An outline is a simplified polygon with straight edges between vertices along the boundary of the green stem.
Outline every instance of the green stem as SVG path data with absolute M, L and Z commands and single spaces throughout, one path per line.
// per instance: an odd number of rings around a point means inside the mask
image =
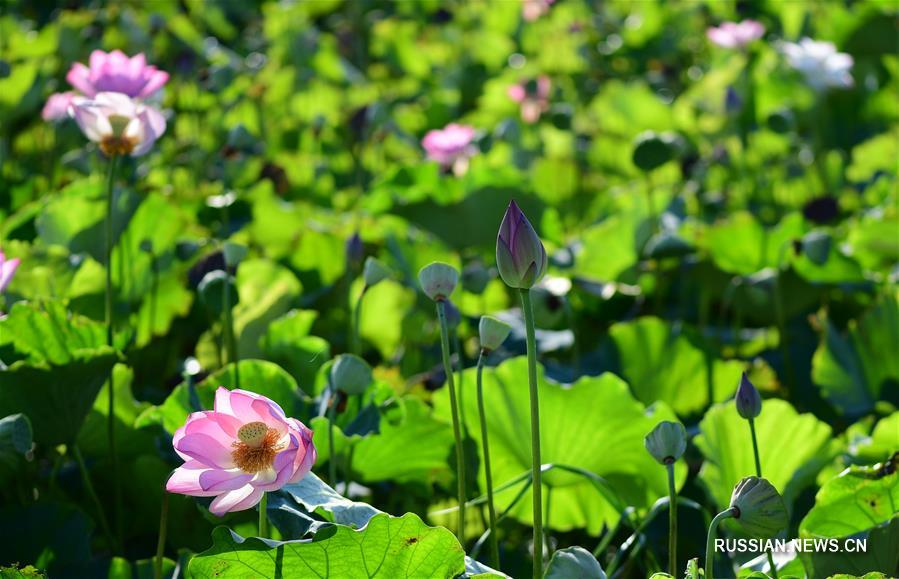
M 759 449 L 757 439 L 755 426 L 753 417 L 748 420 L 750 427 L 753 450 L 757 477 L 762 478 L 762 471 L 760 462 Z M 766 550 L 766 554 L 773 579 L 778 579 L 777 572 L 772 553 L 770 550 Z
M 102 531 L 105 535 L 111 551 L 115 552 L 119 550 L 118 546 L 108 524 L 106 515 L 103 506 L 96 493 L 79 447 L 76 445 L 72 445 L 72 453 L 78 465 L 87 494 L 97 511 L 99 521 Z
M 330 389 L 328 408 L 328 426 L 329 454 L 328 464 L 329 466 L 329 484 L 336 489 L 337 479 L 337 455 L 334 443 L 334 425 L 336 418 L 336 407 L 338 392 L 333 386 Z
M 360 355 L 361 349 L 360 324 L 361 314 L 363 299 L 368 289 L 368 285 L 365 285 L 362 290 L 357 301 L 355 309 L 353 313 L 352 342 L 351 340 L 351 354 Z
M 267 514 L 267 493 L 264 491 L 259 505 L 259 538 L 269 538 L 269 534 Z
M 105 246 L 106 269 L 105 274 L 105 315 L 107 346 L 114 347 L 113 297 L 112 264 L 113 238 L 113 223 L 114 187 L 115 173 L 118 162 L 118 157 L 113 155 L 108 164 L 107 186 L 106 195 Z M 119 466 L 116 443 L 115 430 L 115 402 L 114 369 L 110 371 L 108 383 L 107 426 L 108 445 L 112 466 L 112 477 L 114 492 L 114 521 L 121 537 L 121 526 L 122 498 L 119 480 Z
M 677 497 L 675 485 L 674 470 L 674 462 L 670 462 L 666 467 L 668 478 L 669 500 L 669 560 L 668 573 L 673 576 L 677 576 Z
M 458 390 L 458 397 L 459 407 L 464 409 L 463 367 L 462 348 L 460 339 L 457 331 L 454 332 L 453 338 L 454 346 L 457 356 L 457 362 L 458 370 L 457 374 Z M 460 415 L 460 419 L 463 437 L 463 439 L 468 439 L 468 430 L 465 418 L 464 410 Z
M 528 369 L 530 396 L 533 497 L 533 517 L 534 521 L 533 534 L 534 551 L 533 570 L 533 577 L 538 578 L 543 576 L 543 540 L 542 517 L 542 492 L 540 442 L 539 400 L 538 395 L 536 367 L 536 343 L 533 313 L 529 288 L 520 288 L 520 293 L 526 330 Z
M 734 517 L 734 509 L 731 507 L 717 514 L 713 519 L 709 527 L 706 546 L 705 575 L 706 579 L 713 579 L 714 571 L 714 549 L 713 549 L 717 528 L 721 521 L 725 519 Z
M 155 579 L 162 579 L 163 573 L 163 563 L 166 540 L 169 502 L 169 492 L 163 491 L 159 529 L 156 555 L 154 565 L 154 575 Z
M 493 486 L 489 451 L 488 432 L 482 388 L 482 373 L 484 364 L 485 350 L 482 349 L 477 362 L 477 401 L 479 414 L 486 483 L 491 549 L 491 566 L 495 569 L 500 569 L 500 561 L 498 539 L 496 532 L 496 515 L 493 494 Z
M 465 499 L 466 479 L 463 443 L 462 439 L 458 405 L 456 395 L 453 370 L 450 358 L 448 325 L 446 317 L 445 304 L 444 300 L 437 300 L 436 305 L 441 334 L 441 344 L 443 363 L 450 398 L 457 465 L 457 490 L 459 505 L 459 515 L 457 535 L 460 541 L 464 544 L 465 528 Z
M 225 283 L 223 286 L 223 318 L 222 323 L 224 328 L 223 335 L 224 346 L 227 353 L 228 362 L 233 364 L 234 379 L 235 387 L 240 389 L 240 381 L 238 363 L 237 343 L 234 334 L 232 307 L 230 301 L 230 289 L 231 277 L 227 270 L 226 265 L 225 278 Z
M 658 232 L 658 224 L 654 207 L 653 188 L 652 177 L 651 179 L 650 173 L 646 173 L 646 185 L 647 205 L 647 209 L 651 227 L 651 232 L 654 234 Z

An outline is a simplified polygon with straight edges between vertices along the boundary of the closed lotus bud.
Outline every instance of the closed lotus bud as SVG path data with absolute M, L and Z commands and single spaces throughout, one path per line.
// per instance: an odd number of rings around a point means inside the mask
M 686 449 L 687 437 L 685 428 L 680 422 L 662 421 L 644 438 L 644 444 L 647 450 L 660 464 L 667 465 L 675 462 L 683 455 Z
M 741 417 L 748 420 L 756 418 L 760 414 L 761 410 L 762 401 L 759 393 L 744 372 L 741 377 L 740 383 L 735 397 L 736 407 L 738 412 Z
M 355 270 L 362 264 L 362 260 L 364 256 L 364 245 L 361 238 L 357 232 L 345 241 L 345 250 L 346 262 L 351 269 Z
M 384 263 L 373 257 L 368 257 L 364 264 L 363 273 L 363 277 L 366 287 L 371 287 L 390 276 L 390 271 Z
M 458 274 L 457 270 L 448 264 L 441 262 L 434 262 L 421 269 L 418 278 L 423 291 L 430 298 L 435 301 L 445 300 L 452 293 L 456 286 L 458 279 Z
M 462 318 L 461 313 L 459 310 L 451 300 L 447 299 L 445 302 L 445 312 L 447 324 L 450 330 L 457 328 L 460 323 Z
M 485 315 L 481 317 L 479 324 L 479 333 L 481 348 L 488 351 L 493 351 L 500 347 L 509 335 L 511 330 L 510 325 L 494 317 Z
M 223 252 L 226 265 L 230 268 L 234 269 L 246 256 L 248 252 L 248 248 L 244 245 L 228 241 L 223 244 Z
M 778 534 L 788 523 L 787 511 L 783 499 L 777 490 L 770 482 L 763 478 L 751 476 L 741 480 L 735 487 L 731 498 L 730 507 L 735 510 L 734 517 L 748 534 L 762 538 L 769 538 Z
M 334 362 L 331 368 L 330 375 L 332 385 L 341 391 L 347 394 L 360 394 L 364 392 L 370 384 L 372 380 L 372 372 L 368 363 L 360 357 L 352 354 L 341 354 L 335 358 Z
M 533 227 L 514 201 L 511 201 L 507 209 L 500 227 L 496 245 L 496 259 L 500 276 L 509 287 L 529 289 L 546 274 L 547 264 L 547 256 L 545 248 Z

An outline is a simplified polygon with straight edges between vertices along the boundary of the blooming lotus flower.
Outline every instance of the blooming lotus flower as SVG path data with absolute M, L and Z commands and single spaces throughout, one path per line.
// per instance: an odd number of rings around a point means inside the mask
M 0 250 L 0 294 L 4 291 L 11 281 L 20 263 L 19 258 L 6 259 L 4 253 Z
M 277 490 L 289 483 L 298 482 L 309 472 L 317 457 L 311 430 L 295 419 L 287 417 L 279 405 L 263 396 L 239 389 L 229 390 L 220 387 L 215 394 L 214 411 L 195 412 L 188 417 L 186 424 L 175 432 L 172 445 L 186 463 L 176 469 L 167 482 L 166 490 L 173 493 L 214 498 L 209 510 L 217 516 L 252 508 L 261 500 L 264 492 Z
M 824 41 L 815 41 L 805 37 L 798 43 L 785 42 L 781 44 L 781 49 L 791 67 L 799 71 L 814 90 L 821 91 L 831 87 L 842 88 L 848 88 L 853 86 L 854 82 L 850 72 L 853 65 L 853 59 L 849 54 L 837 52 L 835 44 Z
M 108 92 L 100 92 L 92 99 L 81 97 L 74 97 L 70 112 L 87 138 L 99 144 L 101 150 L 108 156 L 123 155 L 140 156 L 148 152 L 157 138 L 165 132 L 166 120 L 158 110 L 133 99 L 122 93 Z
M 69 108 L 71 107 L 73 99 L 77 97 L 76 93 L 69 91 L 61 93 L 56 93 L 50 96 L 42 111 L 42 118 L 46 121 L 52 121 L 61 120 L 69 117 Z
M 764 35 L 765 29 L 761 23 L 753 20 L 745 20 L 738 23 L 730 22 L 724 22 L 718 27 L 712 27 L 707 30 L 706 34 L 710 41 L 719 46 L 726 48 L 743 48 L 753 41 L 759 39 Z
M 536 20 L 548 12 L 555 0 L 522 0 L 522 15 L 525 20 L 530 22 Z
M 497 238 L 496 249 L 497 266 L 501 277 L 506 284 L 513 288 L 530 288 L 544 276 L 547 268 L 547 253 L 538 235 L 515 202 L 511 201 L 504 216 Z
M 475 129 L 470 126 L 452 123 L 440 130 L 430 130 L 422 140 L 422 145 L 426 152 L 428 159 L 438 162 L 445 169 L 452 169 L 457 176 L 464 174 L 468 167 L 468 160 L 477 153 L 477 149 L 473 144 Z
M 546 76 L 542 75 L 532 81 L 519 83 L 509 87 L 507 93 L 510 98 L 521 105 L 521 116 L 524 121 L 528 123 L 533 123 L 537 121 L 542 113 L 549 109 L 549 97 L 551 85 L 550 79 Z
M 101 50 L 96 50 L 91 53 L 88 67 L 81 63 L 73 64 L 66 77 L 67 81 L 85 96 L 94 97 L 101 92 L 115 92 L 124 94 L 130 97 L 145 99 L 151 97 L 165 85 L 169 77 L 168 73 L 158 70 L 155 66 L 147 65 L 145 56 L 142 52 L 130 58 L 118 49 L 108 53 Z

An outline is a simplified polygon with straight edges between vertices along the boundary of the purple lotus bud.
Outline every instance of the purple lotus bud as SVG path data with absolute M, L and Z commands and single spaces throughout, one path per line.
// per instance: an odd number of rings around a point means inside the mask
M 756 418 L 760 414 L 762 402 L 759 392 L 754 386 L 748 378 L 745 372 L 743 372 L 735 398 L 737 410 L 741 417 L 748 420 Z
M 458 281 L 458 273 L 456 269 L 448 264 L 441 262 L 433 262 L 420 270 L 419 275 L 419 281 L 423 291 L 429 298 L 435 301 L 439 301 L 446 300 L 454 290 Z
M 728 86 L 725 98 L 725 109 L 727 113 L 738 113 L 742 107 L 743 102 L 740 96 L 732 86 Z
M 547 268 L 547 256 L 544 246 L 533 227 L 514 201 L 511 201 L 504 216 L 497 238 L 496 251 L 497 266 L 501 277 L 506 284 L 513 288 L 530 288 L 544 276 Z
M 345 250 L 346 260 L 349 267 L 355 270 L 361 265 L 364 255 L 364 246 L 358 231 L 348 238 L 345 244 Z

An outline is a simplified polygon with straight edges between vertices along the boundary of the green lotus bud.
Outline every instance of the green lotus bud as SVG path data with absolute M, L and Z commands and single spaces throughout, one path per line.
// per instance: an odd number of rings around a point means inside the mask
M 644 444 L 648 452 L 661 464 L 665 465 L 673 463 L 683 455 L 686 449 L 687 434 L 684 426 L 680 422 L 662 421 L 656 425 L 652 431 L 644 437 Z
M 735 397 L 737 411 L 742 418 L 749 420 L 756 418 L 761 412 L 762 401 L 759 393 L 743 371 L 741 378 Z
M 362 394 L 372 382 L 372 370 L 368 363 L 360 357 L 352 354 L 342 354 L 336 357 L 331 368 L 330 373 L 331 382 L 333 386 L 347 394 Z
M 494 317 L 485 315 L 481 317 L 479 324 L 479 332 L 481 348 L 488 351 L 493 351 L 500 347 L 511 332 L 511 326 L 508 324 Z
M 514 288 L 530 288 L 543 278 L 547 268 L 547 255 L 541 240 L 526 217 L 514 201 L 511 201 L 506 211 L 497 237 L 496 250 L 497 266 L 501 277 L 508 286 Z
M 646 131 L 637 136 L 632 159 L 634 164 L 645 172 L 649 172 L 673 159 L 675 155 L 677 146 L 677 137 L 669 133 L 658 134 L 652 131 Z
M 222 270 L 215 270 L 206 274 L 198 285 L 198 291 L 201 301 L 208 310 L 215 316 L 221 316 L 224 311 L 225 306 L 223 292 L 228 290 L 228 304 L 232 309 L 239 301 L 239 296 L 233 276 L 228 274 Z
M 373 257 L 369 256 L 365 261 L 363 269 L 363 278 L 366 287 L 372 287 L 390 276 L 391 273 L 389 268 L 379 260 Z
M 788 520 L 787 512 L 783 499 L 774 486 L 764 478 L 752 476 L 743 479 L 735 486 L 729 506 L 734 510 L 734 517 L 748 534 L 761 538 L 771 538 L 787 526 Z
M 438 301 L 445 300 L 454 290 L 458 281 L 458 274 L 457 270 L 448 264 L 441 262 L 434 262 L 421 269 L 418 276 L 421 287 L 425 294 L 434 301 Z
M 827 233 L 818 231 L 814 231 L 807 234 L 802 238 L 800 246 L 802 250 L 811 262 L 817 265 L 824 265 L 828 259 L 832 243 L 832 237 Z
M 248 249 L 246 246 L 234 242 L 226 241 L 223 245 L 223 252 L 226 265 L 230 268 L 236 268 L 239 263 L 245 258 L 248 253 Z

